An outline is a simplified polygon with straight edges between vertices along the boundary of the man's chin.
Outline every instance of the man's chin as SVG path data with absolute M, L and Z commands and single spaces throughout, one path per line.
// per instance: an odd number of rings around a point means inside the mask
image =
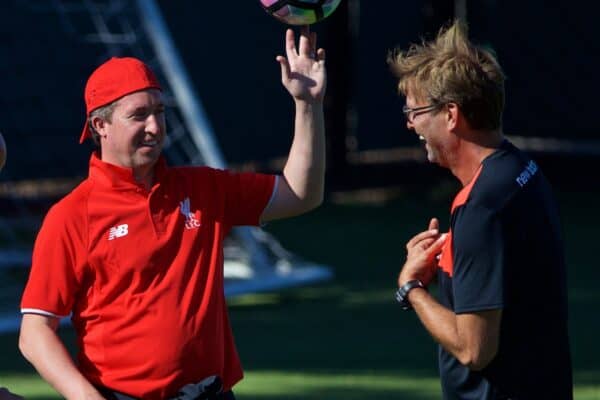
M 155 164 L 158 160 L 160 156 L 160 152 L 138 152 L 134 158 L 134 163 L 136 167 L 151 166 Z
M 429 153 L 428 152 L 427 158 L 429 162 L 443 168 L 447 168 L 447 166 L 437 157 L 436 156 Z
M 162 147 L 140 147 L 136 152 L 140 159 L 158 159 L 162 151 Z
M 437 158 L 436 159 L 435 155 L 428 151 L 427 154 L 427 158 L 430 163 L 438 163 Z

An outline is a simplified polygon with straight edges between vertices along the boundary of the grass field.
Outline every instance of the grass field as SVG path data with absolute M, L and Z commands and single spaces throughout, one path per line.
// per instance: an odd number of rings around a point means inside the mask
M 413 192 L 389 204 L 378 206 L 328 204 L 310 215 L 271 224 L 266 228 L 277 236 L 285 247 L 305 258 L 334 267 L 336 278 L 327 284 L 276 293 L 244 296 L 230 300 L 230 312 L 238 347 L 247 376 L 235 389 L 239 400 L 278 399 L 298 400 L 303 399 L 355 400 L 362 399 L 440 399 L 436 364 L 435 345 L 412 313 L 401 311 L 393 301 L 395 278 L 404 257 L 404 244 L 413 233 L 424 228 L 430 216 L 437 216 L 446 221 L 450 192 Z M 600 399 L 600 349 L 598 345 L 600 296 L 595 283 L 600 281 L 595 234 L 600 221 L 597 211 L 600 195 L 569 193 L 559 195 L 561 205 L 569 265 L 570 328 L 575 378 L 575 398 L 579 400 Z M 0 384 L 32 399 L 49 399 L 59 397 L 38 378 L 16 349 L 16 334 L 0 336 Z M 72 343 L 72 332 L 66 328 L 62 334 L 68 343 Z

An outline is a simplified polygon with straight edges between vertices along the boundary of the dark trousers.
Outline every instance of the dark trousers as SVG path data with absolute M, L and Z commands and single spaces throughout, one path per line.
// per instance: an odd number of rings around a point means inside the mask
M 119 392 L 118 392 L 102 387 L 97 388 L 104 397 L 108 400 L 140 400 L 136 398 Z M 213 400 L 235 400 L 235 397 L 232 391 L 228 391 L 219 394 L 213 395 L 209 397 L 203 397 L 200 399 Z

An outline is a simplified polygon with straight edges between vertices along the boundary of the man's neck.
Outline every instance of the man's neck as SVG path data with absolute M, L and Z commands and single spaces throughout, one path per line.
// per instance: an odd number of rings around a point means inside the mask
M 134 168 L 133 173 L 136 183 L 137 182 L 142 185 L 145 189 L 149 191 L 152 187 L 154 182 L 154 167 L 145 167 L 141 168 L 135 169 Z
M 483 160 L 496 151 L 500 146 L 504 139 L 502 132 L 500 130 L 488 132 L 477 132 L 473 134 L 471 139 L 465 139 L 461 141 L 459 152 L 455 165 L 451 169 L 452 173 L 458 178 L 463 186 L 466 186 L 473 178 L 477 172 Z
M 146 190 L 150 190 L 154 183 L 156 162 L 135 167 L 129 166 L 127 162 L 121 162 L 118 158 L 110 157 L 97 151 L 96 155 L 100 158 L 102 162 L 106 163 L 122 168 L 126 169 L 131 170 L 132 175 L 135 182 L 143 186 Z

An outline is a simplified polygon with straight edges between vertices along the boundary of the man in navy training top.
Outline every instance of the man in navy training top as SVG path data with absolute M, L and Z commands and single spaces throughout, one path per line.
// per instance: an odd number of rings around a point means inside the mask
M 412 46 L 408 51 L 394 50 L 387 61 L 398 80 L 399 92 L 406 97 L 405 113 L 408 128 L 414 131 L 425 144 L 428 160 L 450 170 L 464 186 L 451 205 L 450 231 L 440 235 L 438 219 L 431 219 L 427 230 L 416 235 L 407 244 L 407 258 L 398 279 L 397 299 L 405 309 L 413 309 L 424 326 L 439 345 L 439 368 L 444 399 L 572 399 L 572 374 L 567 325 L 566 269 L 557 208 L 549 184 L 535 162 L 503 138 L 501 119 L 504 103 L 504 74 L 493 54 L 468 42 L 465 26 L 456 21 L 430 42 Z M 437 274 L 439 301 L 427 292 L 427 288 Z

